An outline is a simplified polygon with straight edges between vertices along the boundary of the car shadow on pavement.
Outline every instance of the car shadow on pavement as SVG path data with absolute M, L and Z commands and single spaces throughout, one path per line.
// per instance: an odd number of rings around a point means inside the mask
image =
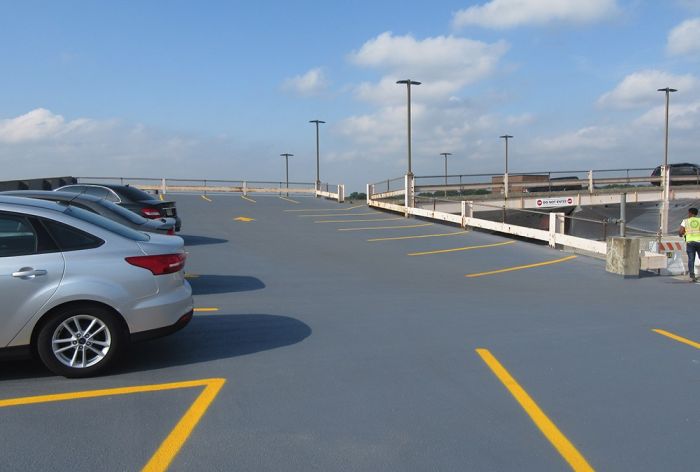
M 262 314 L 220 315 L 196 315 L 191 323 L 181 331 L 171 336 L 156 340 L 133 344 L 113 373 L 123 373 L 198 363 L 241 356 L 299 343 L 311 335 L 312 331 L 308 325 L 294 318 L 285 316 Z
M 193 235 L 189 235 L 177 234 L 184 240 L 185 246 L 191 246 L 208 245 L 228 243 L 227 239 L 214 238 L 210 237 Z
M 132 344 L 119 361 L 106 375 L 145 371 L 168 367 L 192 364 L 246 355 L 299 343 L 311 335 L 312 331 L 308 325 L 294 318 L 285 316 L 260 314 L 226 315 L 213 314 L 195 316 L 189 325 L 182 330 L 168 337 Z M 0 381 L 48 377 L 55 376 L 36 360 L 0 361 Z
M 193 295 L 203 295 L 229 293 L 258 290 L 265 288 L 265 284 L 260 279 L 249 276 L 217 275 L 199 275 L 188 280 L 192 288 Z

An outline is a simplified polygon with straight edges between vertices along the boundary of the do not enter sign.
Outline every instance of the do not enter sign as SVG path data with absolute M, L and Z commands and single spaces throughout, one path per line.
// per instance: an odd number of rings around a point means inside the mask
M 536 206 L 539 208 L 556 207 L 573 205 L 574 201 L 572 197 L 556 197 L 554 198 L 544 198 L 536 200 Z

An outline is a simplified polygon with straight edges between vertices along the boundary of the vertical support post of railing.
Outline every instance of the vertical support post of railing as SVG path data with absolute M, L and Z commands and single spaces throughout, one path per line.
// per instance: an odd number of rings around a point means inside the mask
M 662 235 L 668 234 L 669 214 L 670 190 L 670 174 L 668 166 L 662 166 L 661 172 L 663 180 L 663 188 L 662 201 L 660 221 L 660 231 Z
M 366 187 L 366 201 L 367 205 L 370 205 L 371 201 L 371 198 L 373 189 L 373 185 L 371 184 L 367 184 Z
M 167 179 L 163 178 L 161 180 L 161 192 L 164 196 L 166 193 L 166 180 Z
M 247 196 L 248 191 L 247 190 L 247 181 L 243 181 L 243 195 L 246 196 Z
M 594 185 L 593 174 L 593 170 L 589 170 L 588 173 L 588 189 L 591 194 L 594 192 Z
M 344 184 L 339 184 L 338 187 L 338 203 L 343 203 L 345 199 L 345 188 Z
M 627 194 L 622 192 L 621 196 L 620 211 L 620 222 L 619 220 L 620 228 L 620 237 L 626 237 L 626 200 Z
M 414 200 L 414 176 L 411 174 L 406 174 L 404 183 L 405 187 L 405 208 L 413 208 L 415 203 Z
M 553 212 L 549 214 L 549 246 L 555 248 L 556 246 L 556 234 L 563 234 L 565 230 L 565 213 L 555 213 Z

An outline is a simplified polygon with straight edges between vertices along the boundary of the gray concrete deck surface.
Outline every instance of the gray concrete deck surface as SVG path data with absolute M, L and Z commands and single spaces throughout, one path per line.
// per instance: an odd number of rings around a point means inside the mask
M 54 377 L 33 361 L 0 363 L 0 399 L 220 377 L 227 381 L 172 463 L 171 470 L 510 471 L 568 470 L 568 464 L 474 350 L 488 348 L 593 467 L 600 470 L 674 471 L 697 469 L 700 421 L 700 350 L 650 331 L 657 327 L 700 342 L 696 286 L 667 276 L 626 280 L 604 273 L 604 261 L 583 256 L 549 265 L 470 278 L 465 275 L 562 259 L 570 254 L 522 241 L 493 247 L 509 239 L 477 231 L 438 237 L 368 241 L 374 239 L 461 232 L 447 225 L 355 230 L 364 228 L 427 224 L 415 219 L 384 220 L 394 215 L 368 209 L 362 202 L 342 204 L 291 195 L 295 203 L 270 196 L 250 197 L 211 194 L 207 200 L 195 195 L 174 195 L 183 223 L 182 233 L 190 252 L 186 267 L 198 307 L 219 310 L 199 313 L 186 329 L 170 337 L 134 346 L 112 375 L 80 381 Z M 89 470 L 136 470 L 143 466 L 198 394 L 198 390 L 168 391 L 0 408 L 0 470 Z M 412 256 L 406 254 L 467 247 L 490 246 L 461 251 Z

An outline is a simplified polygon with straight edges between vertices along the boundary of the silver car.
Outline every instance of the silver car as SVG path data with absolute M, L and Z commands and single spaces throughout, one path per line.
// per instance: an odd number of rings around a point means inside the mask
M 184 278 L 185 253 L 182 238 L 139 232 L 82 209 L 34 199 L 0 196 L 0 297 L 3 306 L 0 315 L 0 354 L 36 354 L 52 372 L 69 377 L 84 377 L 98 374 L 110 366 L 131 341 L 145 339 L 167 334 L 185 326 L 192 319 L 193 303 L 190 284 Z

